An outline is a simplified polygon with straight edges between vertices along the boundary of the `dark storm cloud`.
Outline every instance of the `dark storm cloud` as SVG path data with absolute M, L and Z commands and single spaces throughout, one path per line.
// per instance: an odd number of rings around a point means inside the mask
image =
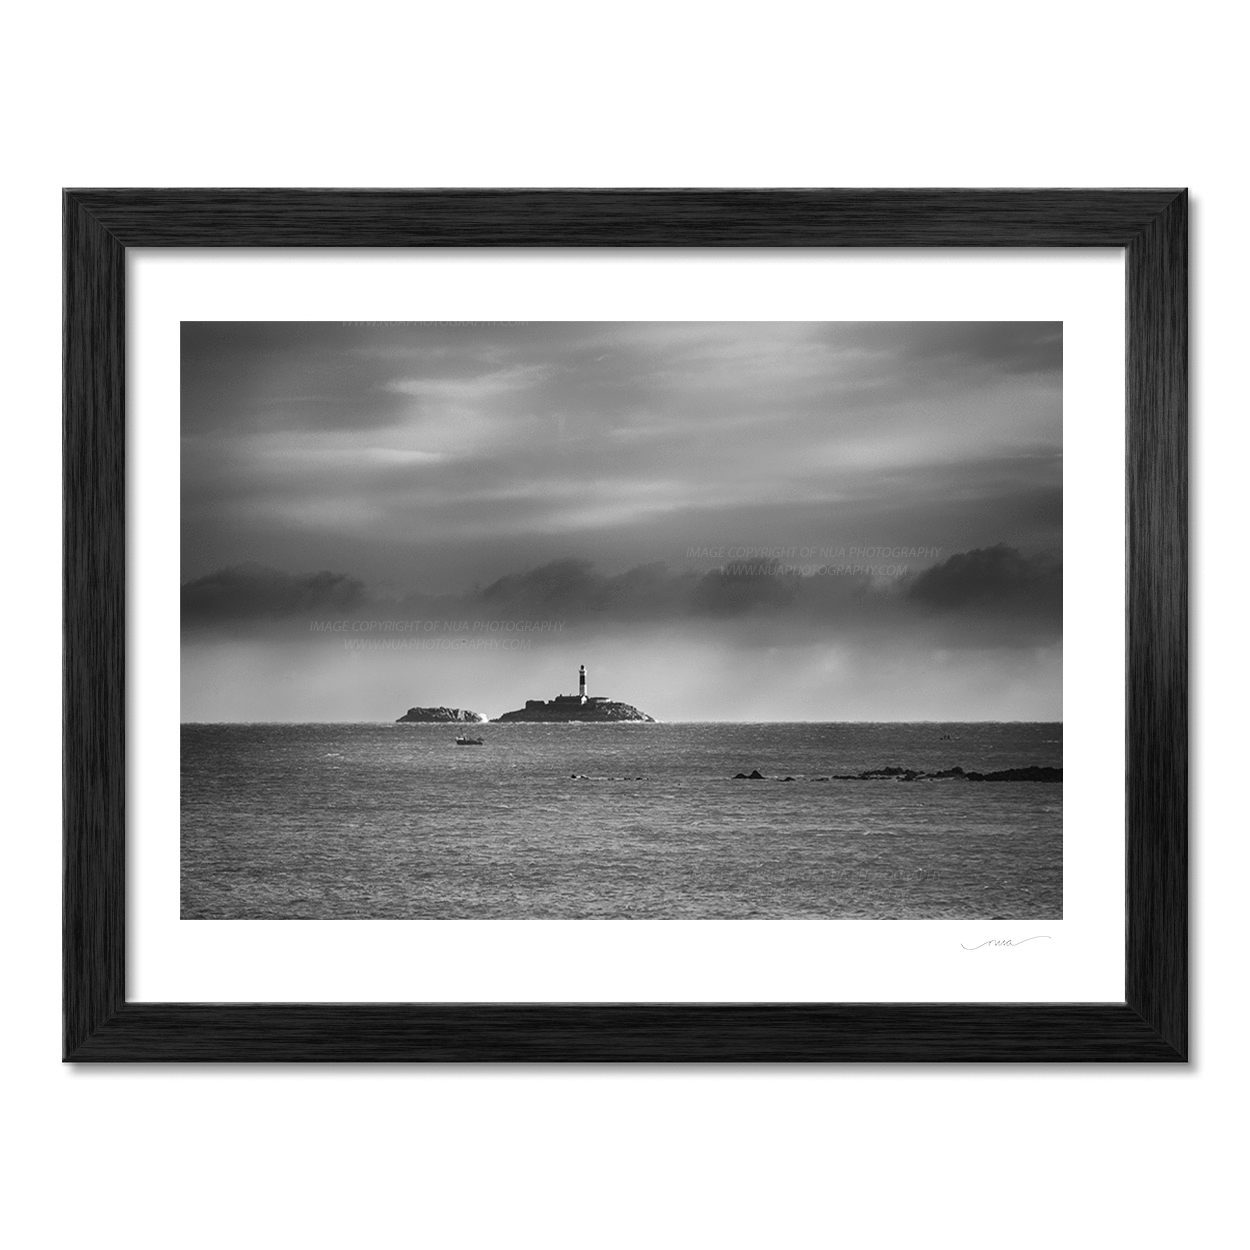
M 620 624 L 641 621 L 673 621 L 696 617 L 734 617 L 765 609 L 782 609 L 793 604 L 804 580 L 775 561 L 746 562 L 702 573 L 674 570 L 662 562 L 635 567 L 619 574 L 604 574 L 587 560 L 566 557 L 507 576 L 455 596 L 411 592 L 397 599 L 367 595 L 361 580 L 339 572 L 293 575 L 255 564 L 224 569 L 185 584 L 182 589 L 182 621 L 186 629 L 215 629 L 264 621 L 296 621 L 298 627 L 312 617 L 336 614 L 359 617 L 397 618 L 414 613 L 443 620 L 465 618 L 537 620 L 552 617 Z
M 537 618 L 555 615 L 576 617 L 599 616 L 621 621 L 683 616 L 698 578 L 695 574 L 675 574 L 662 562 L 639 566 L 614 576 L 599 572 L 590 560 L 566 558 L 497 579 L 479 591 L 465 597 L 465 607 L 490 614 Z
M 181 610 L 184 626 L 192 627 L 218 623 L 263 620 L 282 620 L 297 616 L 332 612 L 343 613 L 353 611 L 367 602 L 363 582 L 346 575 L 325 571 L 303 575 L 294 575 L 257 565 L 245 565 L 221 570 L 188 583 L 181 589 Z
M 565 559 L 501 578 L 463 601 L 468 608 L 535 618 L 556 615 L 577 618 L 598 618 L 612 623 L 742 617 L 755 612 L 780 611 L 798 605 L 806 580 L 774 559 L 741 561 L 701 572 L 671 569 L 664 561 L 638 566 L 615 576 L 599 572 L 589 560 Z M 813 593 L 807 597 L 806 607 L 819 603 L 821 597 Z M 868 579 L 861 577 L 854 584 L 863 587 Z
M 1062 608 L 1062 564 L 1054 555 L 1025 556 L 1012 547 L 999 546 L 959 554 L 920 572 L 882 575 L 868 566 L 830 564 L 790 566 L 775 558 L 737 560 L 700 573 L 672 569 L 662 563 L 640 566 L 618 575 L 605 575 L 586 560 L 565 559 L 505 577 L 470 595 L 441 601 L 452 612 L 504 614 L 535 619 L 553 616 L 609 622 L 767 619 L 771 626 L 817 627 L 872 622 L 921 631 L 931 624 L 1014 617 L 1027 633 L 1054 633 Z M 878 564 L 893 571 L 900 565 Z
M 778 560 L 753 560 L 749 559 L 707 572 L 699 580 L 691 603 L 695 611 L 715 616 L 734 616 L 758 610 L 783 610 L 796 603 L 804 583 L 800 575 L 785 571 Z
M 1062 566 L 1056 558 L 1046 554 L 1029 557 L 1006 545 L 955 554 L 947 560 L 917 574 L 910 582 L 907 592 L 910 598 L 934 609 L 1033 614 L 1040 618 L 1060 618 L 1062 611 Z

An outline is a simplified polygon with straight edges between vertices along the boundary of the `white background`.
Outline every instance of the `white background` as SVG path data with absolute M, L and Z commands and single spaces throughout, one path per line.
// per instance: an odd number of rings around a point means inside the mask
M 202 251 L 135 251 L 128 259 L 128 859 L 127 997 L 152 1001 L 1123 1001 L 1123 464 L 1124 290 L 1122 249 L 812 253 L 640 252 L 406 253 Z M 179 918 L 179 532 L 179 351 L 180 320 L 483 319 L 1040 320 L 1064 323 L 1064 528 L 1074 538 L 1064 555 L 1064 912 L 1062 921 L 776 921 L 182 922 Z M 1008 951 L 983 943 L 1032 940 Z
M 278 5 L 25 7 L 6 23 L 5 362 L 6 695 L 5 1052 L 3 1231 L 19 1246 L 744 1245 L 1229 1245 L 1242 1231 L 1239 1188 L 1244 1172 L 1246 819 L 1236 784 L 1245 773 L 1244 544 L 1246 269 L 1243 44 L 1232 5 L 1096 4 L 686 5 Z M 1194 1061 L 1186 1068 L 363 1069 L 77 1069 L 59 1065 L 58 898 L 59 186 L 106 185 L 1189 185 L 1192 195 L 1195 632 Z

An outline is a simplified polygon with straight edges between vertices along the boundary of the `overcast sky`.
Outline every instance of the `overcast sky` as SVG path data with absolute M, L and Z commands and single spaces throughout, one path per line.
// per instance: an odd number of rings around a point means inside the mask
M 614 676 L 610 693 L 665 719 L 758 717 L 766 719 L 1059 718 L 1062 334 L 1057 323 L 184 324 L 182 340 L 184 719 L 391 719 L 413 703 L 453 703 L 496 714 L 524 699 L 558 693 L 543 685 L 583 660 Z M 309 636 L 310 622 L 333 615 L 450 622 L 551 619 L 561 637 L 533 637 L 528 651 L 365 653 Z M 684 665 L 682 682 L 664 681 L 642 652 Z M 770 670 L 784 651 L 793 663 L 783 684 Z M 743 552 L 776 564 L 741 569 Z M 865 547 L 903 555 L 864 556 Z

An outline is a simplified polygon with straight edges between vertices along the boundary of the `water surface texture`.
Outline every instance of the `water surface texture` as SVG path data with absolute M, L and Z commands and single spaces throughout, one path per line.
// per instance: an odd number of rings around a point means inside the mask
M 459 748 L 453 738 L 464 726 L 364 724 L 189 724 L 182 726 L 181 915 L 188 919 L 535 918 L 1062 918 L 1062 784 L 817 780 L 892 765 L 931 773 L 957 765 L 976 771 L 1063 764 L 1060 724 L 513 724 L 470 727 L 487 745 Z M 768 781 L 730 780 L 757 768 Z

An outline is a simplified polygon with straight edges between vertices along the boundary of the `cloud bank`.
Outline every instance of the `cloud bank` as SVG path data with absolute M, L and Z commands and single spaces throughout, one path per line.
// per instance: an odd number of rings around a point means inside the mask
M 802 622 L 823 627 L 866 620 L 878 625 L 894 620 L 902 629 L 925 621 L 994 619 L 1028 637 L 1057 631 L 1062 613 L 1062 565 L 1054 555 L 1027 557 L 1014 548 L 1001 545 L 954 555 L 921 571 L 888 578 L 837 563 L 791 569 L 775 558 L 744 560 L 704 571 L 674 570 L 662 562 L 637 566 L 617 575 L 600 572 L 588 559 L 564 558 L 510 575 L 457 595 L 411 593 L 399 598 L 368 594 L 361 579 L 330 571 L 296 575 L 254 564 L 220 570 L 189 582 L 182 587 L 183 630 L 228 633 L 277 622 L 301 631 L 325 616 L 396 621 L 416 613 L 440 622 L 467 619 L 538 621 L 554 618 L 596 627 L 622 627 L 637 623 L 688 623 L 712 630 L 719 621 L 751 621 L 775 631 Z

